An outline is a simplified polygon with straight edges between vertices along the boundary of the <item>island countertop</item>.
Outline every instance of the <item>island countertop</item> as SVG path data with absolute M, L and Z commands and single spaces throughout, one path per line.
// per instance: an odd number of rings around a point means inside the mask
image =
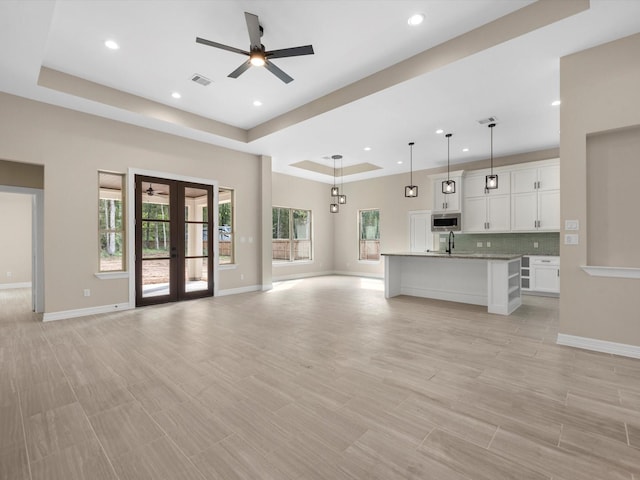
M 382 256 L 392 256 L 415 257 L 444 258 L 442 259 L 470 259 L 493 260 L 503 260 L 508 261 L 523 257 L 519 254 L 509 254 L 487 253 L 467 253 L 463 252 L 450 254 L 441 252 L 390 252 L 388 253 L 381 253 Z

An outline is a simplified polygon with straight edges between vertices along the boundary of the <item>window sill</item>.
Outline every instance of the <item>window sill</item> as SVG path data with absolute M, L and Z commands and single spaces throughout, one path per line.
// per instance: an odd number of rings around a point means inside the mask
M 94 273 L 95 277 L 96 277 L 102 280 L 121 279 L 125 278 L 129 278 L 129 272 L 100 272 L 98 273 Z
M 234 264 L 219 264 L 218 266 L 218 270 L 232 270 L 237 268 L 237 264 L 233 263 Z
M 305 265 L 313 264 L 315 262 L 312 260 L 310 261 L 282 261 L 272 262 L 272 266 L 277 267 L 284 266 Z
M 379 260 L 358 260 L 358 263 L 361 264 L 377 264 L 381 263 L 381 259 L 377 259 Z

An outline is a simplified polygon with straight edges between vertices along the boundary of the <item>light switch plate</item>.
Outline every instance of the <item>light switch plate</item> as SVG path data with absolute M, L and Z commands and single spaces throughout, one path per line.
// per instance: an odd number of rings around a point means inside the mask
M 564 244 L 567 245 L 577 245 L 579 242 L 579 235 L 577 234 L 565 234 L 564 239 Z
M 565 230 L 575 231 L 579 230 L 579 221 L 577 220 L 565 220 Z
M 483 247 L 483 242 L 477 242 L 476 246 L 479 247 Z

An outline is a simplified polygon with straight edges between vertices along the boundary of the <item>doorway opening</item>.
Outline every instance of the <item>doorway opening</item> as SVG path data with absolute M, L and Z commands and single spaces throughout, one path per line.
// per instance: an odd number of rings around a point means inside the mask
M 2 241 L 0 257 L 6 256 L 0 263 L 5 267 L 0 274 L 0 289 L 4 290 L 23 289 L 30 289 L 30 292 L 21 294 L 30 296 L 31 312 L 42 313 L 44 309 L 43 240 L 43 213 L 44 197 L 42 189 L 8 186 L 0 186 L 0 216 L 3 220 L 3 231 L 7 232 Z

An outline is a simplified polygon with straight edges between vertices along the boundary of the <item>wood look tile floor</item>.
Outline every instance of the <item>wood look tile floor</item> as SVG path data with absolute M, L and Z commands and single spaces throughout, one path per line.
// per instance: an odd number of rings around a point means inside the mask
M 640 480 L 640 360 L 557 346 L 558 299 L 526 296 L 522 307 L 509 317 L 490 315 L 481 307 L 408 297 L 385 299 L 381 280 L 331 276 L 277 283 L 272 291 L 199 300 L 43 324 L 29 309 L 29 290 L 0 290 L 0 480 L 268 479 L 272 480 L 447 479 L 613 479 Z

